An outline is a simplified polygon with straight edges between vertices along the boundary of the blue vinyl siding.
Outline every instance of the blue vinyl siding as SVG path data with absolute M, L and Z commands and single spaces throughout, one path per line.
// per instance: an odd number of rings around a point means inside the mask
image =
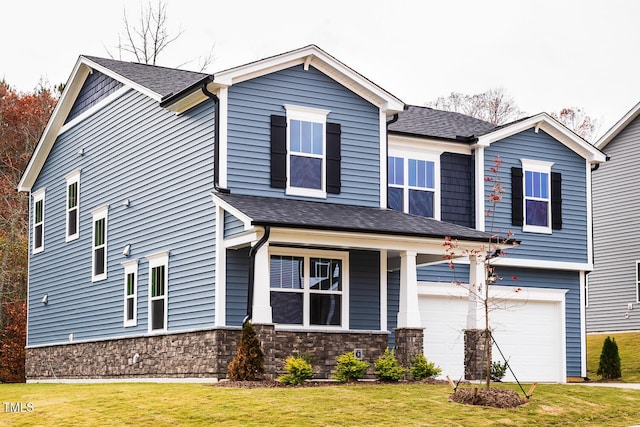
M 285 115 L 284 103 L 330 110 L 327 122 L 341 124 L 341 193 L 327 195 L 328 202 L 355 204 L 366 206 L 380 206 L 380 127 L 379 109 L 312 67 L 306 72 L 301 65 L 233 85 L 228 90 L 228 186 L 234 193 L 278 197 L 285 197 L 284 190 L 270 188 L 270 114 Z
M 498 267 L 496 271 L 499 277 L 505 278 L 498 283 L 503 286 L 522 286 L 552 289 L 566 289 L 565 300 L 566 342 L 567 376 L 581 376 L 581 350 L 580 305 L 580 279 L 579 272 Z M 512 280 L 513 275 L 517 277 L 517 281 Z
M 242 232 L 244 229 L 244 223 L 237 218 L 231 214 L 225 211 L 224 220 L 224 237 L 226 238 Z
M 72 332 L 76 341 L 146 334 L 148 326 L 148 255 L 169 250 L 168 305 L 168 331 L 175 331 L 211 327 L 214 322 L 215 236 L 215 209 L 210 197 L 213 169 L 213 103 L 207 102 L 180 116 L 160 108 L 156 102 L 134 91 L 130 91 L 60 136 L 56 142 L 33 188 L 46 188 L 45 225 L 45 252 L 30 255 L 29 346 L 65 341 Z M 92 210 L 109 205 L 107 232 L 107 280 L 91 282 Z M 80 192 L 79 239 L 65 243 L 65 174 L 81 168 Z M 123 261 L 138 259 L 138 323 L 136 327 L 123 328 Z M 126 245 L 131 245 L 130 257 L 126 257 L 121 253 Z M 49 304 L 45 306 L 39 302 L 46 292 L 49 296 Z M 130 203 L 128 207 L 122 204 L 127 198 Z M 84 155 L 77 154 L 80 148 L 84 149 Z
M 350 254 L 350 260 L 349 264 L 350 270 L 349 293 L 350 306 L 349 309 L 350 316 L 349 325 L 350 329 L 369 330 L 380 330 L 380 253 L 371 251 L 352 251 Z
M 249 258 L 249 247 L 236 250 L 227 250 L 226 261 L 226 326 L 241 326 L 247 312 L 248 276 L 250 259 Z
M 396 271 L 387 272 L 387 323 L 389 335 L 389 340 L 388 344 L 390 348 L 395 347 L 395 330 L 397 326 L 397 319 L 399 308 L 400 278 L 400 273 L 397 269 Z
M 474 168 L 473 157 L 468 155 L 444 152 L 440 157 L 441 191 L 441 220 L 475 229 L 474 178 Z
M 88 75 L 66 119 L 65 123 L 70 121 L 123 86 L 122 83 L 94 70 L 91 74 Z
M 499 231 L 504 235 L 509 230 L 514 231 L 516 239 L 521 240 L 522 245 L 509 251 L 509 257 L 584 263 L 587 262 L 587 210 L 586 161 L 562 144 L 541 130 L 537 133 L 531 129 L 493 143 L 485 152 L 485 175 L 490 176 L 489 168 L 493 166 L 493 161 L 496 156 L 500 156 L 503 162 L 499 172 L 504 195 L 495 212 L 494 232 Z M 553 230 L 553 234 L 523 232 L 521 227 L 511 225 L 511 167 L 523 167 L 519 159 L 524 159 L 554 162 L 551 171 L 562 173 L 562 213 L 563 221 L 562 230 Z M 491 181 L 485 184 L 486 195 L 491 192 Z M 486 218 L 486 231 L 490 231 L 491 218 Z

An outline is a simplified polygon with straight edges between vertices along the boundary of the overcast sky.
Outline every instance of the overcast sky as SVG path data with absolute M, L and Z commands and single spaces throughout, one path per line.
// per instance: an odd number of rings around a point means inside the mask
M 175 33 L 180 26 L 186 31 L 160 58 L 160 65 L 176 67 L 189 61 L 183 68 L 198 69 L 198 60 L 214 46 L 214 63 L 206 70 L 210 73 L 314 43 L 405 102 L 417 106 L 454 91 L 468 94 L 479 93 L 491 88 L 503 87 L 526 113 L 552 112 L 568 106 L 580 107 L 601 123 L 599 134 L 604 133 L 640 100 L 640 1 L 628 0 L 504 0 L 439 0 L 362 0 L 283 1 L 275 0 L 168 0 L 169 29 Z M 123 30 L 122 17 L 125 8 L 131 21 L 139 16 L 141 0 L 100 1 L 88 0 L 14 0 L 2 3 L 0 33 L 0 77 L 22 92 L 32 90 L 42 77 L 54 84 L 66 82 L 79 54 L 109 57 L 107 47 L 117 56 L 118 33 Z

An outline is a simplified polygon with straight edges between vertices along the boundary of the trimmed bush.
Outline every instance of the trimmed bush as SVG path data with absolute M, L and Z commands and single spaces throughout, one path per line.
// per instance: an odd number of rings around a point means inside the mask
M 404 376 L 406 369 L 400 366 L 400 365 L 394 354 L 394 350 L 391 350 L 387 347 L 383 356 L 379 357 L 374 363 L 374 374 L 382 381 L 399 381 Z
M 311 365 L 303 356 L 291 356 L 286 359 L 285 366 L 286 374 L 279 377 L 278 381 L 282 382 L 289 385 L 301 385 L 308 379 L 312 378 L 313 374 L 313 370 Z
M 254 381 L 260 379 L 264 373 L 264 355 L 261 349 L 261 346 L 254 328 L 251 322 L 248 322 L 243 326 L 241 338 L 235 358 L 229 363 L 228 370 L 228 378 L 235 381 Z
M 412 362 L 410 370 L 411 375 L 414 380 L 419 381 L 439 375 L 442 371 L 441 367 L 436 366 L 435 363 L 428 361 L 423 354 L 418 354 Z
M 614 379 L 621 378 L 621 361 L 617 344 L 614 337 L 612 340 L 608 335 L 604 342 L 599 362 L 599 366 L 597 371 L 597 375 L 601 375 L 603 379 Z
M 355 356 L 352 352 L 348 352 L 339 356 L 336 361 L 337 362 L 336 371 L 333 378 L 341 382 L 355 381 L 364 377 L 364 375 L 370 364 L 355 357 Z
M 501 363 L 500 361 L 493 361 L 491 365 L 491 380 L 496 382 L 500 382 L 505 375 L 507 371 L 508 366 L 508 362 Z

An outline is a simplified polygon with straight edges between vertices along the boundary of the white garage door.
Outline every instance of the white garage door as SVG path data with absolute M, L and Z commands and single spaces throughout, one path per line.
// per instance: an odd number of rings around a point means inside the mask
M 564 329 L 564 291 L 540 289 L 526 289 L 516 294 L 512 288 L 495 286 L 491 289 L 501 298 L 499 306 L 489 314 L 491 324 L 496 342 L 504 354 L 518 379 L 523 382 L 565 382 Z M 426 358 L 443 368 L 442 377 L 448 375 L 455 381 L 464 375 L 464 330 L 467 326 L 468 302 L 464 288 L 450 285 L 420 283 L 420 308 L 422 325 L 425 329 L 424 338 L 424 350 Z M 498 349 L 493 347 L 493 360 L 501 359 Z M 478 314 L 478 323 L 481 329 L 484 325 L 482 314 Z M 503 381 L 514 381 L 513 377 L 509 371 Z

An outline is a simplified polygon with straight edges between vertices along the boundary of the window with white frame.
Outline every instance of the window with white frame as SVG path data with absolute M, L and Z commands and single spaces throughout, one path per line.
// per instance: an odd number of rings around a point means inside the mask
M 287 167 L 288 173 L 287 194 L 320 197 L 326 197 L 326 134 L 325 129 L 327 116 L 330 111 L 291 105 L 285 105 L 287 121 Z
M 399 211 L 436 219 L 440 219 L 439 194 L 439 157 L 420 154 L 403 153 L 396 150 L 390 150 L 388 160 L 388 206 L 392 209 Z
M 167 331 L 168 307 L 168 252 L 162 252 L 148 257 L 149 263 L 149 304 L 148 308 L 149 314 L 149 321 L 148 328 L 149 332 Z
M 66 235 L 65 240 L 70 241 L 79 238 L 79 205 L 80 201 L 79 197 L 80 183 L 80 171 L 78 170 L 66 176 L 67 187 L 66 202 Z
M 123 263 L 124 269 L 124 327 L 137 326 L 137 301 L 138 261 L 134 260 Z
M 524 216 L 523 231 L 531 231 L 536 232 L 551 233 L 551 167 L 554 163 L 522 159 L 523 179 L 523 202 Z
M 33 199 L 33 238 L 32 236 L 33 244 L 32 250 L 35 254 L 44 250 L 44 218 L 45 196 L 45 192 L 44 188 L 32 193 Z
M 93 219 L 92 254 L 92 281 L 103 280 L 107 278 L 107 235 L 108 207 L 105 206 L 92 211 Z
M 348 254 L 341 252 L 329 251 L 295 250 L 278 249 L 270 252 L 270 278 L 272 317 L 274 323 L 309 327 L 324 326 L 348 328 Z

